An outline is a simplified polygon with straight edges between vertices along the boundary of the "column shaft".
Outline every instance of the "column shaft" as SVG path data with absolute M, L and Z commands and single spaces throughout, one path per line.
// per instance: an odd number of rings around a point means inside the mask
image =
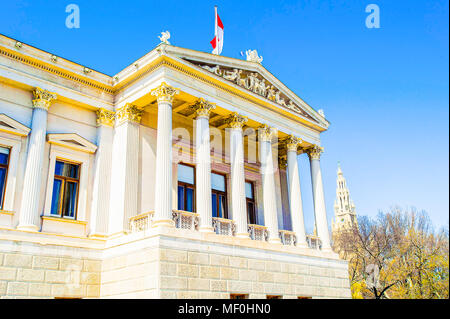
M 210 144 L 209 112 L 216 107 L 203 99 L 199 99 L 192 107 L 196 110 L 197 116 L 196 121 L 196 190 L 196 211 L 200 216 L 199 231 L 204 232 L 213 232 L 214 230 L 212 226 L 212 209 L 211 186 L 211 167 Z
M 297 245 L 301 247 L 307 247 L 305 230 L 304 221 L 304 217 L 302 203 L 302 198 L 300 185 L 299 172 L 298 162 L 297 157 L 297 151 L 288 149 L 287 154 L 287 158 L 289 194 L 290 212 L 291 213 L 292 227 L 293 231 L 296 233 L 297 241 Z
M 272 147 L 270 138 L 271 134 L 266 131 L 271 129 L 269 128 L 265 128 L 266 132 L 264 132 L 260 133 L 260 144 L 259 144 L 262 182 L 263 192 L 264 221 L 269 233 L 269 242 L 280 243 L 278 224 L 276 191 L 275 187 L 274 172 L 275 169 L 273 161 Z
M 45 148 L 48 110 L 52 101 L 56 99 L 56 94 L 37 88 L 33 92 L 34 97 L 33 104 L 34 108 L 32 118 L 32 122 L 31 133 L 29 139 L 28 150 L 22 194 L 21 211 L 17 228 L 21 230 L 39 230 L 40 224 L 40 198 L 42 182 L 42 175 L 44 159 L 44 152 Z
M 249 237 L 248 231 L 247 214 L 245 192 L 245 182 L 244 159 L 243 136 L 241 127 L 230 128 L 230 147 L 231 181 L 231 188 L 232 210 L 233 219 L 236 224 L 236 237 L 247 238 Z
M 32 125 L 29 143 L 28 153 L 25 172 L 21 212 L 19 219 L 19 223 L 18 228 L 22 230 L 38 230 L 40 222 L 39 217 L 40 216 L 39 207 L 42 179 L 42 175 L 46 137 L 47 119 L 47 111 L 42 109 L 37 108 L 33 110 Z
M 312 182 L 314 205 L 315 216 L 317 231 L 319 237 L 322 243 L 322 250 L 330 250 L 331 248 L 330 239 L 327 220 L 326 209 L 320 165 L 320 157 L 321 149 L 317 147 L 309 153 L 310 159 L 311 176 Z
M 156 175 L 155 204 L 155 212 L 153 222 L 153 227 L 161 226 L 174 227 L 174 223 L 172 217 L 172 106 L 173 96 L 179 92 L 163 82 L 160 86 L 154 89 L 151 94 L 157 96 L 158 106 L 157 135 Z

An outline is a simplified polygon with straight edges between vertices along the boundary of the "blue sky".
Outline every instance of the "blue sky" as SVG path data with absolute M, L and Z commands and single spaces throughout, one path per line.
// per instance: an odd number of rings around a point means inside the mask
M 214 5 L 218 5 L 225 32 L 223 55 L 238 58 L 242 50 L 255 49 L 264 57 L 263 65 L 316 110 L 322 108 L 331 124 L 329 130 L 321 136 L 325 150 L 321 159 L 329 219 L 333 216 L 337 162 L 340 161 L 359 214 L 373 216 L 381 209 L 385 210 L 394 205 L 426 210 L 437 227 L 448 225 L 449 203 L 449 72 L 449 54 L 448 1 L 383 1 L 379 0 L 325 1 L 168 1 L 98 1 L 73 0 L 69 1 L 9 0 L 2 3 L 0 13 L 0 33 L 110 75 L 114 74 L 151 50 L 159 43 L 158 36 L 161 31 L 169 30 L 172 35 L 170 40 L 173 45 L 207 52 L 211 50 L 209 42 L 213 38 Z M 303 157 L 300 161 L 304 203 L 308 228 L 312 228 L 312 199 L 308 162 Z M 369 29 L 365 27 L 366 6 L 372 3 L 379 5 L 381 29 Z M 66 6 L 71 3 L 80 6 L 80 29 L 65 28 Z

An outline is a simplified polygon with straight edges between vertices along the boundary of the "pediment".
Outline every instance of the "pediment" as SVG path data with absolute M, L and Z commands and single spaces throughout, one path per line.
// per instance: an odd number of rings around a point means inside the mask
M 55 144 L 66 147 L 89 153 L 94 153 L 98 147 L 96 145 L 90 142 L 77 134 L 73 133 L 63 133 L 61 134 L 47 134 L 47 139 L 50 144 Z
M 169 46 L 168 50 L 174 50 L 171 53 L 180 59 L 226 81 L 267 100 L 279 107 L 289 111 L 321 126 L 327 128 L 329 124 L 322 114 L 316 111 L 310 106 L 286 87 L 286 86 L 263 67 L 260 63 L 213 55 L 206 53 L 190 50 L 186 51 L 181 48 L 174 48 Z
M 27 136 L 31 130 L 31 129 L 15 120 L 4 114 L 0 114 L 0 131 L 3 131 L 12 134 L 22 136 Z

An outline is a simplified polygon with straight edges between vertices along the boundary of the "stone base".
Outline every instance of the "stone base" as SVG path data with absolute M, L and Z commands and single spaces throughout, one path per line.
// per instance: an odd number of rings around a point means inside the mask
M 229 298 L 231 293 L 247 294 L 249 298 L 264 298 L 268 295 L 280 295 L 284 298 L 310 297 L 315 298 L 351 298 L 350 292 L 347 261 L 339 260 L 335 254 L 288 246 L 276 245 L 244 239 L 177 229 L 154 229 L 106 240 L 83 238 L 64 238 L 60 235 L 22 232 L 0 228 L 0 297 L 5 298 L 51 298 L 58 297 L 91 298 Z

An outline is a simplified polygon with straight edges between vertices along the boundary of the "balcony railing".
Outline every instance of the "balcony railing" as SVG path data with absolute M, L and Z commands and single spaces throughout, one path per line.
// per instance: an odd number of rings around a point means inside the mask
M 181 229 L 198 230 L 199 219 L 199 215 L 196 213 L 178 210 L 173 210 L 173 218 L 176 227 Z
M 311 235 L 306 235 L 306 240 L 308 244 L 309 248 L 314 249 L 321 249 L 321 242 L 319 237 Z
M 283 245 L 290 245 L 295 246 L 296 244 L 296 240 L 297 240 L 295 232 L 286 230 L 279 230 L 279 236 Z
M 198 230 L 199 220 L 199 214 L 180 210 L 173 210 L 173 218 L 176 228 L 192 230 Z M 129 221 L 131 232 L 137 232 L 144 231 L 150 228 L 154 217 L 154 210 L 131 217 Z M 234 221 L 229 219 L 213 217 L 212 219 L 212 223 L 215 233 L 219 235 L 231 236 L 235 236 L 236 229 L 236 225 Z M 268 239 L 268 230 L 266 226 L 252 224 L 248 224 L 248 232 L 252 240 L 267 241 Z M 279 230 L 279 236 L 283 245 L 290 245 L 295 246 L 297 243 L 297 238 L 295 232 L 286 230 Z M 306 240 L 309 248 L 320 250 L 322 245 L 319 237 L 312 235 L 306 235 Z
M 235 224 L 233 220 L 223 218 L 213 217 L 212 220 L 213 227 L 216 234 L 230 236 L 234 236 L 235 234 L 236 228 Z
M 268 237 L 268 231 L 266 226 L 259 225 L 253 224 L 249 224 L 248 227 L 248 232 L 252 240 L 267 241 Z
M 150 212 L 143 213 L 132 217 L 130 219 L 130 226 L 131 232 L 137 232 L 146 230 L 150 228 L 153 219 L 154 211 L 150 211 Z

